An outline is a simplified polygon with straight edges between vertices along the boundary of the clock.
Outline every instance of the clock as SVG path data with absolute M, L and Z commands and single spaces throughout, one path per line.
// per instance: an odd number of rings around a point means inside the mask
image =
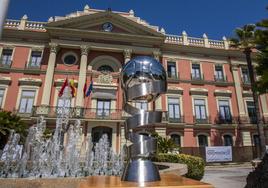
M 113 24 L 109 22 L 107 22 L 102 25 L 102 29 L 107 32 L 111 32 L 113 29 Z

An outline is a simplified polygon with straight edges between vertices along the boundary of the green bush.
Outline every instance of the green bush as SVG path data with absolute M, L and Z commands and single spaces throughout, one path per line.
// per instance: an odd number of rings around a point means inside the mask
M 188 172 L 185 176 L 192 179 L 201 180 L 204 174 L 205 164 L 204 160 L 202 158 L 184 154 L 158 154 L 158 155 L 155 159 L 155 161 L 159 162 L 163 162 L 178 163 L 186 164 L 188 168 Z

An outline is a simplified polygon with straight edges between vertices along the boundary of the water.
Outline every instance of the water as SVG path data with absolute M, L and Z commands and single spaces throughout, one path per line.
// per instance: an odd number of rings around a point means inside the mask
M 89 136 L 85 136 L 81 144 L 80 140 L 83 136 L 80 120 L 75 120 L 74 124 L 69 124 L 69 107 L 63 106 L 58 113 L 58 116 L 56 122 L 56 128 L 51 138 L 45 139 L 44 132 L 46 128 L 46 122 L 43 117 L 40 117 L 35 125 L 31 126 L 25 143 L 23 147 L 19 145 L 20 136 L 12 131 L 11 132 L 7 143 L 0 159 L 0 177 L 5 178 L 22 178 L 26 177 L 35 178 L 62 177 L 77 177 L 94 175 L 111 175 L 120 176 L 123 170 L 124 160 L 123 152 L 120 154 L 115 153 L 110 146 L 107 135 L 103 135 L 99 141 L 99 142 L 94 145 Z M 70 97 L 68 88 L 66 89 L 63 95 L 67 100 Z

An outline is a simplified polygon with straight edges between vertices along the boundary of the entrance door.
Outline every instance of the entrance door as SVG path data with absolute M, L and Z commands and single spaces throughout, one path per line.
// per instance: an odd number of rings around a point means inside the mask
M 92 141 L 94 144 L 97 143 L 102 136 L 102 135 L 106 134 L 108 136 L 108 140 L 110 144 L 111 147 L 112 143 L 112 128 L 106 127 L 94 127 L 96 128 L 92 128 Z

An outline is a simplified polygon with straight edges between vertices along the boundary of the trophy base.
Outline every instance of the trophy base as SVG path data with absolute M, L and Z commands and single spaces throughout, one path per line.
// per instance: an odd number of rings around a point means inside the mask
M 158 169 L 156 165 L 151 162 L 153 161 L 147 160 L 138 159 L 136 160 L 129 161 L 125 167 L 123 174 L 121 178 L 122 181 L 126 181 L 137 182 L 141 183 L 142 182 L 147 182 L 160 181 L 160 175 Z

